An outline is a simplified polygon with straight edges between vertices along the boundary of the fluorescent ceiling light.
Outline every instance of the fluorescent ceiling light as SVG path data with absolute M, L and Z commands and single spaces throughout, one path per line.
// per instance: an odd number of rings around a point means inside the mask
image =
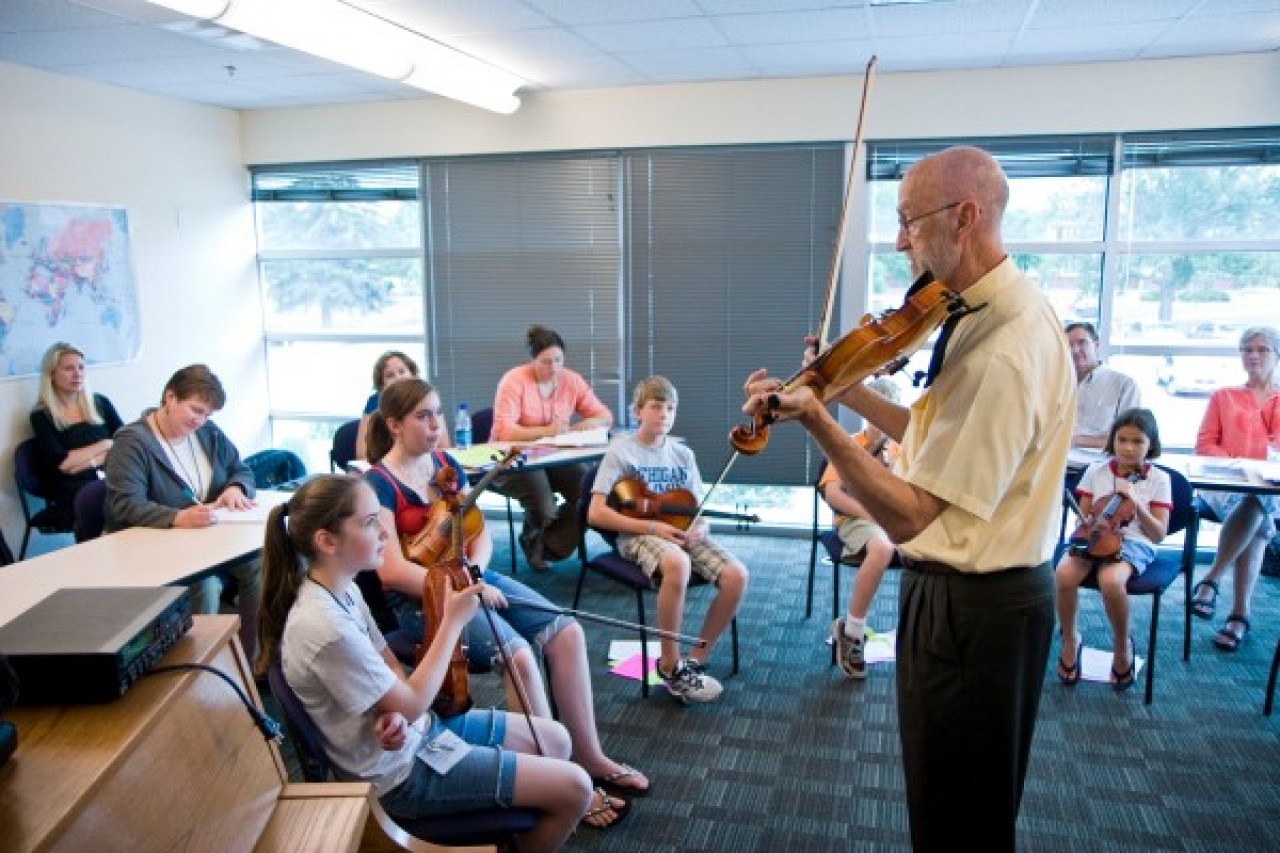
M 220 25 L 335 62 L 500 113 L 510 114 L 521 104 L 514 92 L 526 83 L 523 79 L 454 49 L 336 0 L 148 0 L 148 2 L 199 18 L 217 21 Z

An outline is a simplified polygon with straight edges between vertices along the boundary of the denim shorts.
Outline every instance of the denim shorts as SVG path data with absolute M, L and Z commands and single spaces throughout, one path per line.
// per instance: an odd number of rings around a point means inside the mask
M 1156 556 L 1156 552 L 1153 546 L 1145 542 L 1128 539 L 1123 539 L 1118 559 L 1126 562 L 1133 568 L 1135 575 L 1141 575 L 1149 566 Z
M 392 817 L 406 819 L 512 806 L 516 773 L 516 753 L 501 748 L 507 721 L 503 712 L 491 710 L 474 710 L 442 722 L 434 713 L 422 719 L 431 723 L 427 736 L 428 741 L 447 728 L 473 746 L 468 753 L 442 777 L 415 756 L 409 778 L 380 798 L 381 804 Z
M 498 590 L 508 599 L 509 607 L 493 611 L 493 624 L 509 657 L 518 651 L 533 646 L 540 648 L 573 622 L 573 618 L 556 613 L 519 606 L 516 601 L 528 601 L 547 607 L 554 606 L 544 596 L 516 580 L 491 570 L 485 570 L 482 577 L 485 584 Z M 484 612 L 478 612 L 461 633 L 470 664 L 480 669 L 501 668 L 501 656 L 487 617 Z M 422 616 L 416 604 L 408 605 L 407 600 L 395 611 L 401 627 L 415 637 L 422 637 L 424 628 Z

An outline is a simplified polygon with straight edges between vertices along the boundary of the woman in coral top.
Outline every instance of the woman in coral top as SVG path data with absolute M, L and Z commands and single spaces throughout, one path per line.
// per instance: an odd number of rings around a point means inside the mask
M 540 325 L 531 325 L 526 334 L 531 360 L 508 371 L 497 385 L 491 440 L 530 442 L 571 431 L 611 426 L 612 414 L 581 375 L 565 367 L 565 345 L 559 333 Z M 530 567 L 546 571 L 549 562 L 568 558 L 576 548 L 579 535 L 576 508 L 586 464 L 577 464 L 503 475 L 494 482 L 494 489 L 519 500 L 524 510 L 524 525 L 520 541 Z M 563 496 L 564 502 L 557 509 L 556 494 Z
M 1195 450 L 1198 455 L 1258 459 L 1267 459 L 1269 447 L 1280 448 L 1280 378 L 1277 374 L 1277 353 L 1280 349 L 1280 332 L 1270 327 L 1252 327 L 1241 334 L 1240 350 L 1247 380 L 1243 387 L 1222 388 L 1212 395 L 1198 434 Z M 1267 543 L 1274 530 L 1272 518 L 1277 502 L 1275 497 L 1223 492 L 1201 493 L 1201 498 L 1223 523 L 1213 567 L 1196 586 L 1191 612 L 1201 619 L 1213 618 L 1218 592 L 1218 581 L 1230 566 L 1233 570 L 1233 608 L 1213 642 L 1222 651 L 1235 652 L 1250 628 L 1249 618 L 1251 598 Z

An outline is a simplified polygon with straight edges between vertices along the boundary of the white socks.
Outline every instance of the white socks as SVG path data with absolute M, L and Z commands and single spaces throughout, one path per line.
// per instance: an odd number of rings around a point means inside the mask
M 866 624 L 866 619 L 858 619 L 847 613 L 844 623 L 844 632 L 847 637 L 854 640 L 865 640 Z

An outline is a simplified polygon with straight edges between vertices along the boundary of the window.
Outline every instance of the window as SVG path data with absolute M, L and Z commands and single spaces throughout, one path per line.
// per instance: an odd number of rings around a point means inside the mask
M 332 433 L 343 421 L 359 416 L 369 392 L 373 361 L 388 348 L 404 349 L 417 359 L 425 354 L 423 259 L 417 165 L 412 162 L 347 166 L 264 167 L 251 171 L 258 235 L 260 281 L 263 293 L 273 444 L 300 454 L 312 472 L 326 469 Z
M 967 140 L 994 153 L 1009 174 L 1011 195 L 1003 234 L 1014 261 L 1044 290 L 1064 322 L 1077 319 L 1096 323 L 1110 366 L 1132 375 L 1141 387 L 1143 403 L 1157 414 L 1163 443 L 1170 448 L 1191 448 L 1210 391 L 1244 379 L 1236 352 L 1240 332 L 1254 324 L 1280 325 L 1280 176 L 1280 128 L 1255 130 L 1063 138 Z M 871 210 L 868 303 L 874 312 L 900 306 L 909 281 L 906 260 L 893 249 L 897 231 L 896 199 L 901 176 L 920 157 L 962 140 L 870 143 Z

